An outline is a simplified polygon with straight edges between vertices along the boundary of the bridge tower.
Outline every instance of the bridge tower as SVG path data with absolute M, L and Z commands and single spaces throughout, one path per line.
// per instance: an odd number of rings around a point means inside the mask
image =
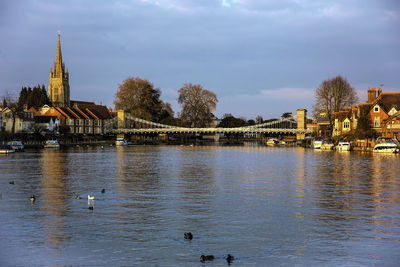
M 117 113 L 117 128 L 122 130 L 123 129 L 125 128 L 125 111 L 123 110 L 118 110 Z M 118 133 L 117 138 L 125 138 L 125 135 L 123 134 L 119 134 Z
M 307 110 L 305 109 L 297 109 L 297 129 L 305 131 L 306 129 L 306 120 Z M 303 139 L 305 136 L 305 132 L 301 133 L 297 133 L 296 135 L 296 139 L 299 140 Z

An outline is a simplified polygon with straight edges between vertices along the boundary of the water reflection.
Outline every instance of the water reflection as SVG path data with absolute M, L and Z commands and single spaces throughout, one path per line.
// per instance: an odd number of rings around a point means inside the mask
M 41 151 L 41 160 L 42 174 L 41 179 L 42 185 L 40 197 L 42 202 L 40 207 L 46 214 L 45 219 L 47 235 L 47 247 L 53 249 L 58 249 L 62 248 L 64 243 L 69 239 L 64 230 L 66 222 L 66 217 L 68 216 L 66 207 L 68 201 L 66 191 L 66 181 L 65 177 L 67 177 L 66 154 L 59 150 L 50 150 L 46 149 Z
M 302 148 L 279 148 L 259 146 L 223 147 L 134 146 L 136 147 L 76 148 L 56 151 L 46 150 L 17 154 L 0 161 L 0 182 L 3 194 L 0 205 L 0 238 L 0 266 L 3 255 L 9 253 L 22 260 L 17 265 L 25 266 L 35 259 L 34 265 L 63 265 L 114 266 L 135 264 L 139 266 L 189 266 L 199 264 L 199 254 L 213 254 L 217 256 L 214 265 L 226 265 L 223 256 L 229 253 L 238 258 L 233 264 L 238 266 L 291 265 L 314 266 L 331 264 L 341 266 L 351 262 L 360 265 L 396 265 L 400 258 L 397 248 L 400 237 L 400 157 L 352 152 L 315 151 Z M 86 195 L 95 195 L 96 206 L 93 211 L 88 209 Z M 195 234 L 191 243 L 182 239 L 186 230 Z M 27 198 L 33 193 L 38 197 L 32 206 Z M 75 194 L 81 194 L 82 200 L 75 200 Z M 14 185 L 7 184 L 11 180 L 16 180 Z M 27 244 L 30 249 L 21 249 Z M 106 187 L 105 194 L 99 192 Z

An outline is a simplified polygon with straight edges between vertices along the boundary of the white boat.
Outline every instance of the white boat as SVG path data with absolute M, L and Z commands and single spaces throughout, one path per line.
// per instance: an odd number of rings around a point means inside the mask
M 278 140 L 274 138 L 271 138 L 267 140 L 267 145 L 270 146 L 275 146 L 279 144 L 279 141 Z
M 349 151 L 351 150 L 351 146 L 349 142 L 345 141 L 339 141 L 338 145 L 336 146 L 336 150 L 339 151 Z
M 9 145 L 0 145 L 0 154 L 6 154 L 13 153 L 16 151 Z
M 311 145 L 313 149 L 321 149 L 321 147 L 323 143 L 323 138 L 321 137 L 315 137 L 312 142 L 312 145 Z
M 123 138 L 117 138 L 115 142 L 115 145 L 118 146 L 124 146 L 128 145 L 128 142 Z
M 7 144 L 12 147 L 15 151 L 22 151 L 24 150 L 24 146 L 22 142 L 21 141 L 13 140 L 14 141 L 9 141 Z
M 373 152 L 378 153 L 399 153 L 400 150 L 398 145 L 395 142 L 395 141 L 389 138 L 383 138 L 381 137 L 376 140 L 376 144 L 374 147 Z
M 334 149 L 334 145 L 332 141 L 326 140 L 324 140 L 321 146 L 321 149 L 324 150 L 332 150 Z
M 44 147 L 47 148 L 59 148 L 60 146 L 59 142 L 56 140 L 47 140 L 45 143 Z

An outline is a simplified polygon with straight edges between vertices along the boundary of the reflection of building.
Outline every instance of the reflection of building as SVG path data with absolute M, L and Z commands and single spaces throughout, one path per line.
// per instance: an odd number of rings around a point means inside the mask
M 344 134 L 349 133 L 357 128 L 357 124 L 360 116 L 366 116 L 370 123 L 370 127 L 379 135 L 392 137 L 400 136 L 400 92 L 390 92 L 384 93 L 380 87 L 377 92 L 375 88 L 368 88 L 368 99 L 367 103 L 359 103 L 357 108 L 354 104 L 351 109 L 346 109 L 335 113 L 335 123 L 333 135 L 339 136 Z
M 67 201 L 66 182 L 65 177 L 66 173 L 65 160 L 65 154 L 59 150 L 42 150 L 42 174 L 41 179 L 42 185 L 41 200 L 43 200 L 43 205 L 41 205 L 42 209 L 46 212 L 45 223 L 46 221 L 47 239 L 47 246 L 50 248 L 59 248 L 67 238 L 65 235 L 63 228 L 65 227 L 66 210 Z

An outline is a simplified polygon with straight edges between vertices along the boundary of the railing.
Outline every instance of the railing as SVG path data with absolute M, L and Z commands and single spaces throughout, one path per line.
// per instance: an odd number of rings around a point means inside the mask
M 124 125 L 131 125 L 133 122 L 142 124 L 142 128 L 114 128 L 111 132 L 119 134 L 131 133 L 136 134 L 159 133 L 199 133 L 214 134 L 237 133 L 283 133 L 283 134 L 309 133 L 310 131 L 306 129 L 297 129 L 297 124 L 295 120 L 297 117 L 296 115 L 291 117 L 255 125 L 242 127 L 228 128 L 195 128 L 181 127 L 162 124 L 149 121 L 133 117 L 129 114 L 125 114 L 124 119 Z M 117 125 L 117 118 L 114 118 L 114 125 Z

